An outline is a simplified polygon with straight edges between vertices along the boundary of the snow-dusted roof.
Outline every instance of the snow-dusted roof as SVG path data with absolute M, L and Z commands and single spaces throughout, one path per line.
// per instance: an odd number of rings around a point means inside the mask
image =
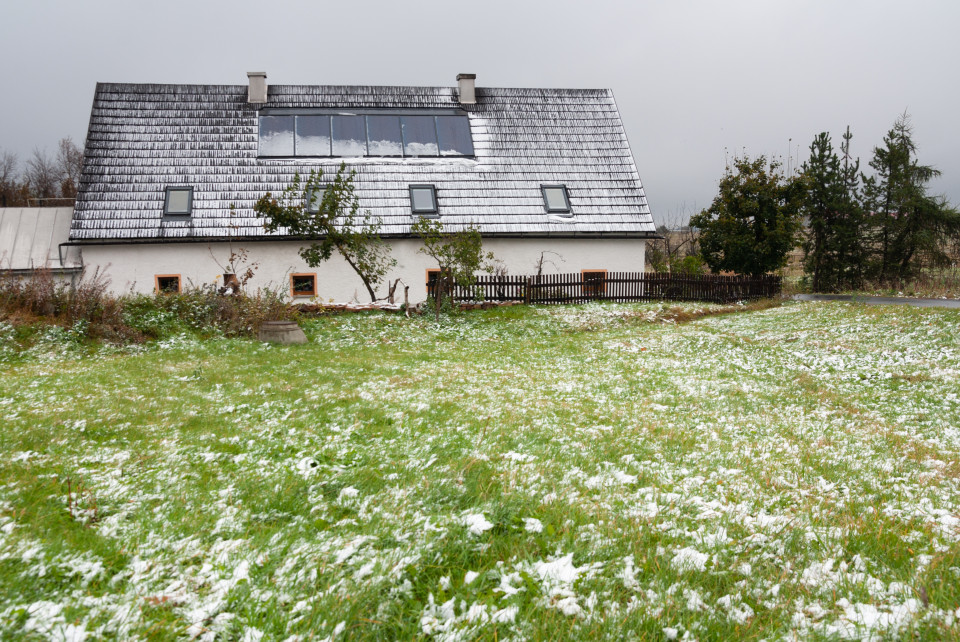
M 317 166 L 334 173 L 342 160 L 356 172 L 355 184 L 361 207 L 382 219 L 384 236 L 408 236 L 412 222 L 408 185 L 435 184 L 441 219 L 449 230 L 472 223 L 486 235 L 570 235 L 653 236 L 656 230 L 611 90 L 477 88 L 477 104 L 461 107 L 453 87 L 270 86 L 267 105 L 247 104 L 247 86 L 102 84 L 97 85 L 86 143 L 84 169 L 70 233 L 71 240 L 118 240 L 197 239 L 266 235 L 251 207 L 264 192 L 280 192 L 298 172 L 305 174 Z M 460 109 L 468 114 L 475 156 L 462 158 L 407 159 L 362 158 L 278 159 L 258 158 L 258 112 L 258 108 L 393 109 L 414 113 L 419 109 Z M 189 220 L 164 220 L 163 211 L 166 186 L 193 185 L 193 213 Z M 566 184 L 573 217 L 564 221 L 545 213 L 541 184 Z

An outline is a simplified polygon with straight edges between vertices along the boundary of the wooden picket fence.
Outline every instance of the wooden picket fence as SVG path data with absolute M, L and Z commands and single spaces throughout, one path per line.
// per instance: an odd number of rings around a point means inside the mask
M 569 304 L 600 300 L 621 302 L 653 300 L 727 302 L 776 297 L 781 293 L 782 281 L 780 276 L 768 275 L 759 277 L 711 275 L 689 276 L 657 273 L 599 272 L 580 273 L 533 276 L 518 275 L 496 276 L 481 276 L 470 286 L 454 285 L 452 295 L 456 301 L 513 301 L 541 304 Z M 431 295 L 435 285 L 432 281 L 426 284 Z

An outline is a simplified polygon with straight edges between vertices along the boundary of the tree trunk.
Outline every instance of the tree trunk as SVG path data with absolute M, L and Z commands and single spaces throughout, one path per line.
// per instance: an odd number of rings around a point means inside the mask
M 339 252 L 352 268 L 361 278 L 371 298 L 371 303 L 375 303 L 377 299 L 374 289 L 366 276 L 358 268 L 349 255 L 344 252 L 338 247 Z

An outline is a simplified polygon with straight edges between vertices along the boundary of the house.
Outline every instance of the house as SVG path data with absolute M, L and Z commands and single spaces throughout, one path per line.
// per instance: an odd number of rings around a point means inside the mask
M 228 256 L 241 247 L 257 268 L 249 287 L 272 286 L 296 298 L 365 299 L 361 280 L 338 255 L 315 269 L 307 266 L 297 254 L 301 241 L 279 233 L 266 234 L 252 206 L 266 192 L 281 192 L 295 177 L 319 169 L 332 176 L 342 162 L 354 172 L 360 207 L 378 217 L 397 264 L 390 276 L 409 285 L 412 300 L 424 299 L 431 264 L 410 229 L 417 216 L 438 217 L 448 231 L 475 225 L 503 268 L 512 274 L 532 274 L 542 261 L 546 272 L 643 271 L 645 240 L 657 235 L 614 97 L 610 90 L 477 88 L 474 75 L 461 74 L 453 87 L 267 86 L 266 73 L 248 73 L 248 85 L 98 84 L 93 102 L 79 191 L 66 246 L 80 252 L 85 267 L 97 266 L 107 275 L 115 292 L 173 290 L 223 281 Z

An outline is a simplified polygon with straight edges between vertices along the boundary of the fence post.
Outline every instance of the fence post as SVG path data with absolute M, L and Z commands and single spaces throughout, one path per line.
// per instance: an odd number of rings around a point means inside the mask
M 525 280 L 524 287 L 524 304 L 530 304 L 531 298 L 531 289 L 532 277 L 527 276 Z

